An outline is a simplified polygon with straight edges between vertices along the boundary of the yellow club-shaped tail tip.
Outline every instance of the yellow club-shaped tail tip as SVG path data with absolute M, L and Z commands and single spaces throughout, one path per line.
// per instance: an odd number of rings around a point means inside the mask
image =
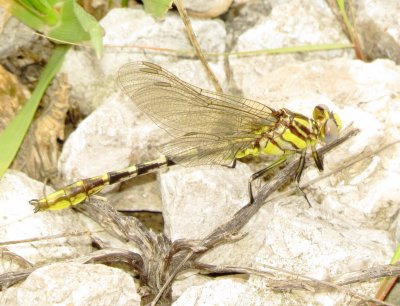
M 73 203 L 72 203 L 68 200 L 62 199 L 58 199 L 57 197 L 56 201 L 52 201 L 51 197 L 49 201 L 49 198 L 53 195 L 52 193 L 49 197 L 45 198 L 39 200 L 37 199 L 33 199 L 29 201 L 30 204 L 34 206 L 34 211 L 35 213 L 40 211 L 53 210 L 60 210 L 65 209 L 74 205 L 81 203 L 83 200 L 77 201 Z M 56 195 L 58 194 L 57 192 Z

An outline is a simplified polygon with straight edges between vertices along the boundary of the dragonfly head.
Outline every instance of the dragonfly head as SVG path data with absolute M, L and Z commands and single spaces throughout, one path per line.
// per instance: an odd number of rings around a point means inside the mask
M 326 105 L 320 104 L 315 107 L 313 113 L 313 118 L 317 123 L 319 127 L 319 136 L 321 140 L 328 144 L 337 139 L 342 126 L 341 120 L 337 114 L 330 111 Z

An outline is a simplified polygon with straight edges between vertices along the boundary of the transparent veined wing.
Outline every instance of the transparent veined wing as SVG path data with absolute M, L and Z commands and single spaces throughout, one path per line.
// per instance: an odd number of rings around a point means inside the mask
M 157 124 L 176 137 L 190 132 L 220 134 L 227 134 L 239 132 L 246 134 L 261 127 L 273 124 L 277 120 L 273 115 L 274 110 L 256 101 L 228 95 L 211 92 L 186 83 L 167 71 L 154 64 L 145 62 L 134 62 L 124 65 L 118 72 L 118 82 L 123 92 L 133 100 L 140 109 L 144 112 Z
M 146 62 L 135 62 L 124 65 L 118 72 L 118 82 L 123 92 L 133 100 L 138 107 L 145 113 L 158 125 L 176 138 L 161 149 L 164 154 L 170 157 L 175 161 L 185 165 L 204 164 L 230 164 L 236 153 L 250 145 L 257 135 L 255 133 L 264 127 L 273 127 L 277 120 L 274 110 L 256 101 L 228 95 L 211 92 L 186 83 L 157 65 Z
M 247 148 L 254 140 L 254 136 L 249 134 L 249 137 L 236 137 L 220 136 L 209 134 L 190 133 L 190 134 L 176 138 L 166 144 L 160 148 L 160 151 L 174 161 L 175 163 L 186 166 L 194 166 L 207 164 L 232 165 L 233 160 L 238 152 Z

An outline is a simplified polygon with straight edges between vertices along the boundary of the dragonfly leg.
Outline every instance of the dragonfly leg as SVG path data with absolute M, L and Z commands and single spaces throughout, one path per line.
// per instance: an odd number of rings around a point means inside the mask
M 316 165 L 320 171 L 323 171 L 324 167 L 323 162 L 323 155 L 318 154 L 318 153 L 315 148 L 312 148 L 312 155 Z
M 250 201 L 250 203 L 254 203 L 254 198 L 252 190 L 252 182 L 257 179 L 263 176 L 268 172 L 281 164 L 286 161 L 286 156 L 283 156 L 277 159 L 266 167 L 252 174 L 249 179 L 248 185 L 248 189 Z
M 299 186 L 301 176 L 304 169 L 306 157 L 306 151 L 304 150 L 301 155 L 299 162 L 299 164 L 296 171 L 296 177 L 295 175 L 297 189 L 303 196 L 306 200 L 309 206 L 310 208 L 311 206 L 311 204 L 305 192 L 301 189 L 300 184 Z

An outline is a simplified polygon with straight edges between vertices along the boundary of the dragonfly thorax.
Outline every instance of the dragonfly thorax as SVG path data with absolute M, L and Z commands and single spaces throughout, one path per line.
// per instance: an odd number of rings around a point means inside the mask
M 316 121 L 300 114 L 292 112 L 286 109 L 281 109 L 274 112 L 274 115 L 277 120 L 273 125 L 263 127 L 254 133 L 258 135 L 251 144 L 245 149 L 236 154 L 236 158 L 241 158 L 248 155 L 257 155 L 261 154 L 278 156 L 289 155 L 302 151 L 312 144 L 316 142 L 319 134 L 319 127 Z
M 274 125 L 264 127 L 256 132 L 257 136 L 251 144 L 245 149 L 240 151 L 236 154 L 236 158 L 241 158 L 248 155 L 257 155 L 262 154 L 279 156 L 299 153 L 310 147 L 314 151 L 317 144 L 322 142 L 329 143 L 337 138 L 341 127 L 341 122 L 338 116 L 332 112 L 324 105 L 319 105 L 314 108 L 313 119 L 298 113 L 295 113 L 287 109 L 281 109 L 274 112 L 274 116 L 278 119 Z

